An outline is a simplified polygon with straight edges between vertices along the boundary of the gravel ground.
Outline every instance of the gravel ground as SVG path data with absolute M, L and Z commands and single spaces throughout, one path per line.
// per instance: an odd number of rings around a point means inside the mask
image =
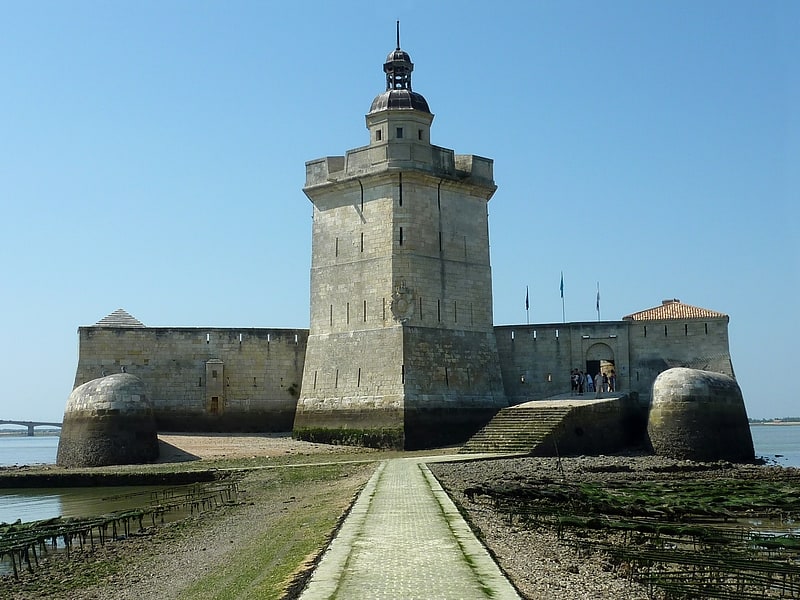
M 459 463 L 439 463 L 428 465 L 451 496 L 460 503 L 502 568 L 524 596 L 533 599 L 563 600 L 580 599 L 630 599 L 663 598 L 658 591 L 648 595 L 646 588 L 630 580 L 630 567 L 626 562 L 615 566 L 605 554 L 582 552 L 560 540 L 553 529 L 542 527 L 532 530 L 510 525 L 495 512 L 488 500 L 474 497 L 471 492 L 475 487 L 531 482 L 546 480 L 579 482 L 584 481 L 600 482 L 622 479 L 630 480 L 727 478 L 788 479 L 800 484 L 800 470 L 756 465 L 734 465 L 730 463 L 695 463 L 652 456 L 599 456 L 567 458 L 521 458 Z

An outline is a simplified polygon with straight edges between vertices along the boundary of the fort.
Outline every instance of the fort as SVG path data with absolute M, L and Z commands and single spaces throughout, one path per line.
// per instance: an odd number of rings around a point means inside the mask
M 291 431 L 302 439 L 419 449 L 466 441 L 504 408 L 569 392 L 571 371 L 615 376 L 615 391 L 646 413 L 655 377 L 671 367 L 687 367 L 734 377 L 729 348 L 727 315 L 671 299 L 612 321 L 493 325 L 487 205 L 496 189 L 491 159 L 434 145 L 431 141 L 432 114 L 424 97 L 411 89 L 411 57 L 398 44 L 383 63 L 386 89 L 374 98 L 366 116 L 368 145 L 306 163 L 305 193 L 313 205 L 310 329 L 148 327 L 121 308 L 93 325 L 80 327 L 76 387 L 120 371 L 137 376 L 145 386 L 160 431 Z

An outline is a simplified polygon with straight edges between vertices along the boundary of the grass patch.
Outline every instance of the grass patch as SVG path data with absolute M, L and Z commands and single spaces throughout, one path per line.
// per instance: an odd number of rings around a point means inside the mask
M 260 481 L 249 484 L 258 505 L 282 504 L 282 510 L 253 525 L 254 534 L 232 553 L 226 563 L 196 582 L 178 597 L 182 600 L 229 600 L 250 598 L 269 599 L 283 598 L 293 580 L 310 565 L 311 561 L 326 545 L 340 518 L 372 471 L 372 465 L 344 464 L 324 465 L 272 470 Z

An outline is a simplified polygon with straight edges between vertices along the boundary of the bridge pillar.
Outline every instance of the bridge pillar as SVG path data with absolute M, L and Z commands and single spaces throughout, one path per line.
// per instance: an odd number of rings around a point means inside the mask
M 30 437 L 33 437 L 34 435 L 34 425 L 28 425 L 28 431 L 27 435 Z

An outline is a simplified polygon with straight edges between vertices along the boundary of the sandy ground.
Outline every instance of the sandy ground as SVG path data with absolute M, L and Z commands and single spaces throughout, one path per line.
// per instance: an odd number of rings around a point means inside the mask
M 349 447 L 320 444 L 294 440 L 289 433 L 259 434 L 201 434 L 166 433 L 159 434 L 160 452 L 158 463 L 180 462 L 199 459 L 229 459 L 259 457 L 271 457 L 291 455 L 331 454 L 353 453 L 353 448 Z

